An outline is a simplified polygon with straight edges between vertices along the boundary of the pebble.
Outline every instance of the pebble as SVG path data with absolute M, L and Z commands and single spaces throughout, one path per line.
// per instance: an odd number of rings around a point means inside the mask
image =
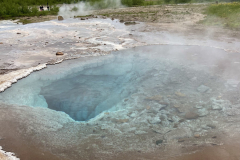
M 204 108 L 200 109 L 198 111 L 199 116 L 201 117 L 205 116 L 209 114 L 208 110 Z
M 159 117 L 156 117 L 149 119 L 149 122 L 152 124 L 156 124 L 161 122 L 161 119 Z
M 186 95 L 180 92 L 175 92 L 175 96 L 176 95 L 179 97 L 185 97 Z
M 201 136 L 199 134 L 195 134 L 194 136 L 195 138 L 199 138 Z
M 159 139 L 161 140 L 158 140 L 156 141 L 156 145 L 162 144 L 163 142 L 163 140 Z
M 207 92 L 210 88 L 204 85 L 202 85 L 198 87 L 197 90 L 198 92 L 203 93 Z
M 200 109 L 204 107 L 201 105 L 196 105 L 195 108 Z
M 136 131 L 135 132 L 136 135 L 147 134 L 147 132 L 145 131 L 138 131 L 140 130 Z
M 196 113 L 194 112 L 189 111 L 191 112 L 187 112 L 185 115 L 185 119 L 196 119 L 200 116 Z
M 186 140 L 182 139 L 178 139 L 178 142 L 184 142 Z
M 207 126 L 213 129 L 217 128 L 216 127 L 215 125 L 211 124 L 207 124 Z

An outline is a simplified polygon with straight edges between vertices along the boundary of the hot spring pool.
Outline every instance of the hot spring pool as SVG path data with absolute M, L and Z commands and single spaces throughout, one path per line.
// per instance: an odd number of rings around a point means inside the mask
M 167 95 L 175 94 L 181 96 L 189 94 L 190 98 L 181 102 L 194 101 L 205 101 L 215 94 L 219 94 L 219 90 L 224 90 L 223 79 L 215 77 L 215 73 L 224 76 L 226 72 L 220 72 L 218 67 L 227 55 L 224 51 L 207 47 L 187 46 L 168 46 L 148 46 L 119 51 L 107 56 L 93 57 L 87 57 L 79 59 L 64 61 L 63 63 L 55 65 L 49 65 L 46 69 L 36 72 L 12 85 L 13 86 L 0 94 L 0 101 L 4 103 L 18 105 L 24 105 L 34 107 L 46 107 L 53 110 L 66 112 L 72 119 L 79 121 L 87 121 L 95 117 L 104 111 L 107 112 L 119 110 L 139 105 L 150 106 L 159 110 L 169 106 L 174 103 Z M 148 101 L 140 104 L 136 101 L 127 102 L 132 95 L 139 95 L 138 98 L 149 97 L 156 95 L 166 95 L 162 99 L 161 103 L 156 99 L 149 98 Z M 230 71 L 234 74 L 234 69 Z M 158 121 L 157 117 L 154 121 Z M 208 55 L 211 51 L 211 56 Z

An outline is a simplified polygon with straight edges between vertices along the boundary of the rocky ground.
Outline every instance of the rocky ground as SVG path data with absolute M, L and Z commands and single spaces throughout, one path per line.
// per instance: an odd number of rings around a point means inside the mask
M 11 105 L 1 104 L 0 129 L 0 145 L 6 150 L 16 153 L 18 157 L 25 160 L 40 159 L 87 159 L 201 159 L 239 159 L 239 117 L 239 82 L 240 78 L 237 72 L 239 68 L 238 56 L 234 53 L 238 52 L 240 48 L 239 42 L 240 38 L 236 31 L 229 30 L 225 28 L 205 26 L 198 22 L 204 19 L 203 9 L 207 6 L 200 4 L 192 4 L 190 5 L 172 5 L 126 8 L 96 11 L 92 14 L 100 16 L 92 16 L 63 21 L 54 21 L 22 26 L 13 25 L 13 29 L 6 28 L 1 26 L 0 36 L 5 38 L 0 40 L 1 62 L 1 89 L 8 87 L 17 79 L 27 76 L 34 70 L 44 68 L 46 64 L 52 64 L 66 59 L 105 55 L 114 50 L 120 50 L 139 46 L 163 44 L 178 46 L 188 45 L 193 46 L 207 46 L 227 51 L 220 56 L 216 56 L 218 52 L 214 51 L 202 50 L 205 56 L 215 54 L 214 58 L 205 59 L 197 68 L 201 65 L 201 70 L 194 69 L 194 64 L 201 59 L 201 53 L 196 54 L 194 50 L 186 54 L 180 66 L 163 62 L 159 65 L 166 65 L 165 69 L 153 69 L 138 80 L 143 84 L 139 88 L 139 92 L 122 101 L 119 105 L 124 106 L 130 106 L 137 103 L 138 105 L 127 110 L 114 113 L 104 112 L 99 119 L 85 123 L 75 122 L 65 114 L 43 108 L 35 108 L 24 106 L 20 107 Z M 155 86 L 147 85 L 157 80 L 162 89 L 157 90 Z M 58 51 L 64 52 L 63 56 L 55 56 Z M 186 59 L 193 64 L 185 63 Z M 145 90 L 146 94 L 140 92 Z

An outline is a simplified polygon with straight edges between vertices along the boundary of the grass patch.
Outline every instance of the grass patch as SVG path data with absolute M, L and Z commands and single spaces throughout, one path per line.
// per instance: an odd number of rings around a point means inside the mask
M 240 29 L 240 2 L 233 2 L 231 3 L 212 4 L 206 8 L 205 13 L 207 15 L 206 19 L 201 22 L 204 24 L 209 25 L 213 25 L 226 27 L 234 29 Z
M 18 22 L 22 23 L 23 25 L 31 23 L 34 23 L 30 20 L 26 19 L 20 19 Z

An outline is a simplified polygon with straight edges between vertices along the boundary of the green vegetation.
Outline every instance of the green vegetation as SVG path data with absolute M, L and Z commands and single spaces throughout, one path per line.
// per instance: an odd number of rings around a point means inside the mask
M 205 12 L 207 15 L 206 19 L 201 22 L 208 25 L 215 25 L 227 27 L 234 29 L 240 29 L 240 3 L 238 2 L 231 2 L 233 3 L 229 3 L 213 4 L 208 6 Z
M 122 4 L 128 6 L 140 6 L 144 4 L 144 0 L 121 0 Z
M 70 3 L 76 3 L 80 1 L 89 2 L 90 5 L 94 6 L 94 8 L 99 9 L 112 7 L 117 5 L 115 0 L 0 0 L 0 19 L 7 19 L 15 17 L 32 16 L 55 15 L 58 13 L 59 9 L 55 4 Z M 207 23 L 215 23 L 224 21 L 224 25 L 229 26 L 235 28 L 239 28 L 239 13 L 240 3 L 225 3 L 227 4 L 210 5 L 207 9 L 206 14 L 209 15 L 207 20 L 203 23 L 209 24 Z M 214 2 L 217 0 L 121 0 L 122 4 L 129 7 L 134 6 L 145 6 L 154 5 L 169 4 L 181 3 L 204 2 Z M 42 5 L 46 6 L 48 4 L 51 11 L 39 11 L 39 6 Z M 71 11 L 78 11 L 78 7 L 74 7 Z M 211 16 L 218 17 L 218 21 L 215 17 L 215 21 L 211 19 Z M 219 0 L 219 2 L 224 1 L 234 1 L 232 0 Z
M 50 11 L 47 12 L 39 11 L 39 7 L 37 4 L 39 3 L 35 3 L 38 1 L 28 0 L 0 0 L 0 19 L 5 19 L 13 17 L 32 16 L 49 15 L 47 14 L 53 15 L 58 13 L 59 9 L 59 8 L 54 5 L 50 4 L 54 2 L 54 0 L 49 0 L 49 3 Z M 46 5 L 48 3 L 47 0 L 45 1 L 47 2 L 43 3 L 44 0 L 40 1 L 39 1 Z

